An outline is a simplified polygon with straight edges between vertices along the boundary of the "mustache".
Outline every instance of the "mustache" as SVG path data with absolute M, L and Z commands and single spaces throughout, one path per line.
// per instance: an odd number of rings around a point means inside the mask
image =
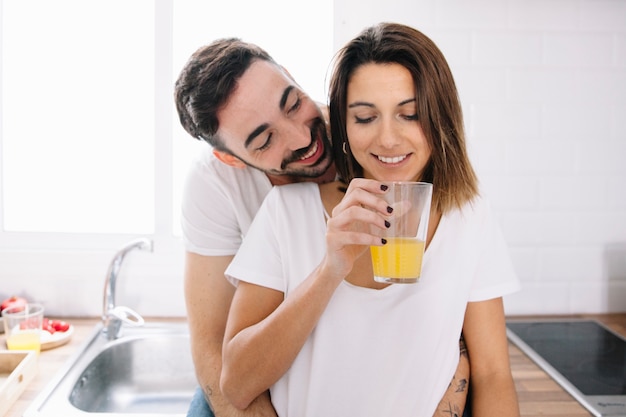
M 311 142 L 307 147 L 296 150 L 289 158 L 284 160 L 281 164 L 281 169 L 285 169 L 287 165 L 291 163 L 299 160 L 305 155 L 306 155 L 317 140 L 317 138 L 321 137 L 326 134 L 325 125 L 324 121 L 320 118 L 313 120 L 313 122 L 310 130 L 311 134 Z

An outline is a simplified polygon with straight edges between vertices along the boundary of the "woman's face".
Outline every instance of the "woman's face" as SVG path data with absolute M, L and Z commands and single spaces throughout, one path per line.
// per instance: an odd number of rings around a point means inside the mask
M 363 168 L 364 177 L 384 181 L 419 181 L 431 155 L 431 149 L 422 130 L 417 109 L 414 84 L 410 72 L 400 64 L 379 64 L 369 63 L 358 68 L 352 76 L 348 84 L 347 99 L 347 133 L 350 147 L 355 158 Z

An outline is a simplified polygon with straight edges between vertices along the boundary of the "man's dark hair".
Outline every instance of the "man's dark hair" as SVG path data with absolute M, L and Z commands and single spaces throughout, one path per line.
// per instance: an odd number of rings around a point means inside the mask
M 199 48 L 190 58 L 182 70 L 175 84 L 175 90 L 174 97 L 181 124 L 188 133 L 194 138 L 208 142 L 214 149 L 229 152 L 216 134 L 220 124 L 216 114 L 227 102 L 237 85 L 238 81 L 256 59 L 274 62 L 268 53 L 256 45 L 244 42 L 237 38 L 225 38 L 216 40 L 210 44 Z

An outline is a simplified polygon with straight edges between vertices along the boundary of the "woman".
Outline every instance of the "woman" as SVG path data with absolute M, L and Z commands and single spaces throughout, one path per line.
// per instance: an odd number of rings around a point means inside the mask
M 342 181 L 319 186 L 311 183 L 280 186 L 271 191 L 226 275 L 238 283 L 226 330 L 221 381 L 222 390 L 235 405 L 244 408 L 260 393 L 271 386 L 272 401 L 279 416 L 405 416 L 460 415 L 459 410 L 443 410 L 440 402 L 459 362 L 459 336 L 463 330 L 471 362 L 472 410 L 476 416 L 519 416 L 516 395 L 509 365 L 502 296 L 519 288 L 503 238 L 486 201 L 479 196 L 477 182 L 465 148 L 461 109 L 452 75 L 443 55 L 429 38 L 407 26 L 385 23 L 367 29 L 340 50 L 330 87 L 330 118 L 336 166 Z M 394 216 L 380 196 L 387 190 L 383 182 L 400 180 L 433 182 L 433 198 L 422 275 L 417 285 L 392 285 L 374 282 L 368 246 L 385 244 L 370 228 L 384 229 Z

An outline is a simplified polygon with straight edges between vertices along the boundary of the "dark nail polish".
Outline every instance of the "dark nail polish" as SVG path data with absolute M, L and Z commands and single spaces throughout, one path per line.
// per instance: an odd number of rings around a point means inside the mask
M 385 224 L 386 228 L 389 228 L 390 226 L 390 222 L 386 220 L 385 219 Z
M 391 206 L 387 206 L 387 211 L 390 215 L 393 211 L 393 208 Z
M 380 187 L 382 191 L 386 191 L 388 188 L 388 186 L 384 184 L 380 184 L 382 185 Z
M 381 241 L 384 246 L 387 242 L 387 240 L 383 238 L 382 237 Z

